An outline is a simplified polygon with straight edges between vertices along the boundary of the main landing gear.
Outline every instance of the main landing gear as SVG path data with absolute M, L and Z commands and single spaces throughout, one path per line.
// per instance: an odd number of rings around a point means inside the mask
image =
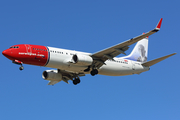
M 98 70 L 97 69 L 93 69 L 90 73 L 93 77 L 94 76 L 98 74 Z
M 78 77 L 74 78 L 73 83 L 75 85 L 79 84 L 80 83 L 80 79 L 81 78 Z
M 95 68 L 93 67 L 91 72 L 89 73 L 93 76 L 94 76 L 98 74 L 98 70 L 97 69 L 93 69 Z M 83 71 L 85 72 L 89 72 L 91 67 L 92 66 L 88 66 L 88 68 Z
M 73 84 L 76 85 L 80 83 L 80 78 L 78 76 L 73 79 Z M 94 76 L 98 74 L 98 70 L 97 69 L 93 69 L 90 73 L 93 77 Z M 86 68 L 86 72 L 89 72 L 87 70 Z M 88 69 L 89 69 L 89 68 L 88 67 Z

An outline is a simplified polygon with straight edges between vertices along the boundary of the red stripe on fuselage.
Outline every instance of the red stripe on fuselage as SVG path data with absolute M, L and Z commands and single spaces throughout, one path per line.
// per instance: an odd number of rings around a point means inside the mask
M 17 48 L 13 48 L 13 46 L 10 48 L 6 50 L 8 54 L 5 56 L 11 60 L 18 60 L 24 63 L 24 64 L 28 64 L 40 66 L 45 66 L 47 64 L 49 56 L 48 54 L 48 50 L 47 47 L 38 45 L 21 44 L 19 45 L 13 45 L 19 47 Z

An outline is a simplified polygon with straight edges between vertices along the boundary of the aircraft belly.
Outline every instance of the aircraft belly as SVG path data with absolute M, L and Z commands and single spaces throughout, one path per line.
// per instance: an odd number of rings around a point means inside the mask
M 114 76 L 123 76 L 128 75 L 139 74 L 141 73 L 149 70 L 149 67 L 144 67 L 141 65 L 140 64 L 135 66 L 135 70 L 133 67 L 133 64 L 131 62 L 125 63 L 111 63 L 107 62 L 105 66 L 104 64 L 101 68 L 100 67 L 99 74 L 103 75 Z
M 131 75 L 133 71 L 132 69 L 132 65 L 128 63 L 123 63 L 125 64 L 119 63 L 113 63 L 107 62 L 105 66 L 104 64 L 101 68 L 100 67 L 99 74 L 111 76 L 120 76 L 127 75 Z

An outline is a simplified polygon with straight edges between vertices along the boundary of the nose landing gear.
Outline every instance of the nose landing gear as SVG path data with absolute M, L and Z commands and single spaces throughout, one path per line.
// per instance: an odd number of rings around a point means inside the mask
M 11 61 L 15 64 L 20 65 L 22 66 L 19 67 L 19 70 L 23 70 L 25 68 L 21 65 L 24 63 L 20 62 L 22 61 L 16 60 Z

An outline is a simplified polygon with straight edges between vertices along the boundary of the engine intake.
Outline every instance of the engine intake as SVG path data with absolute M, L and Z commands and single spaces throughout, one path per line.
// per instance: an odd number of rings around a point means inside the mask
M 60 72 L 59 74 L 57 70 L 47 70 L 42 73 L 42 78 L 46 80 L 57 81 L 61 81 L 62 79 L 62 75 Z
M 77 55 L 73 55 L 72 59 L 75 64 L 84 65 L 91 65 L 93 61 L 92 57 L 91 57 L 87 55 L 81 55 L 75 54 Z

